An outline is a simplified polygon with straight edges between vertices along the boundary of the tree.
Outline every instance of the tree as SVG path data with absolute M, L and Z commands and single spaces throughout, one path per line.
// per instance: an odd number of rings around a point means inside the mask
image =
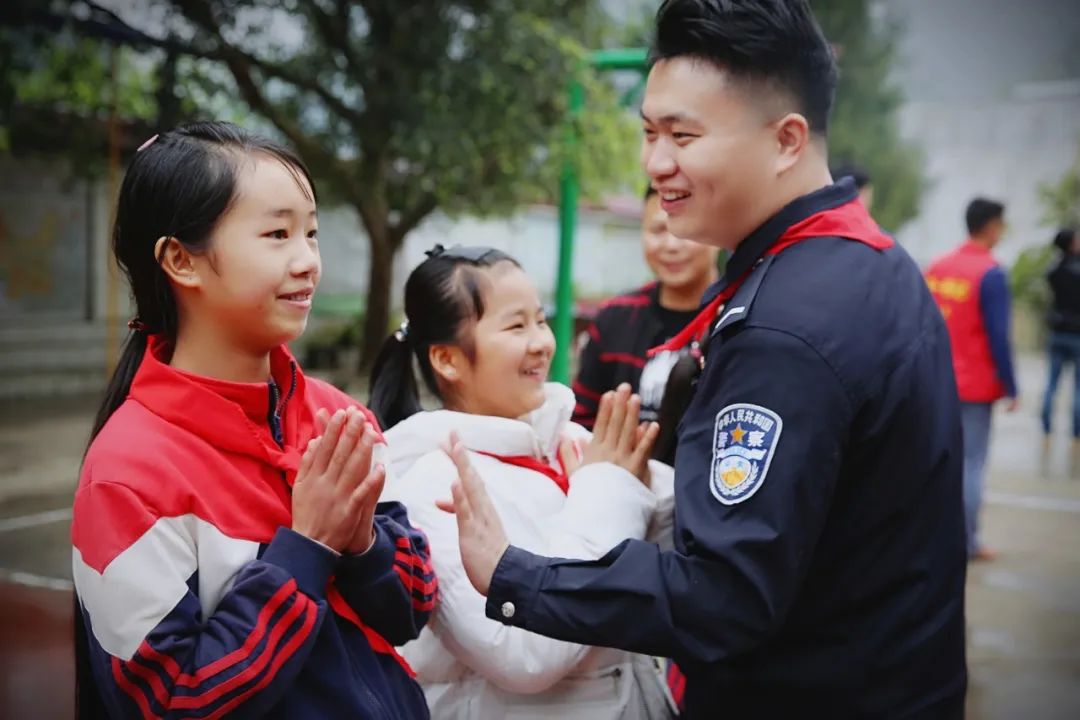
M 896 55 L 896 39 L 902 30 L 898 23 L 871 15 L 872 0 L 820 0 L 813 3 L 813 11 L 837 53 L 840 75 L 829 135 L 829 150 L 833 162 L 855 162 L 867 168 L 874 184 L 874 216 L 883 227 L 894 230 L 916 215 L 925 183 L 922 173 L 922 156 L 918 149 L 900 137 L 898 125 L 898 112 L 904 97 L 889 75 Z
M 1015 302 L 1025 306 L 1038 317 L 1045 315 L 1051 300 L 1049 288 L 1045 280 L 1046 272 L 1057 252 L 1050 242 L 1025 249 L 1020 253 L 1010 272 L 1010 284 Z M 1043 210 L 1042 223 L 1049 228 L 1048 236 L 1058 228 L 1069 227 L 1080 228 L 1080 151 L 1078 153 L 1072 167 L 1055 182 L 1040 183 L 1036 191 L 1039 202 Z
M 393 263 L 406 235 L 437 209 L 452 215 L 466 212 L 482 215 L 508 212 L 523 203 L 556 197 L 558 172 L 566 158 L 560 142 L 567 80 L 584 58 L 585 40 L 599 13 L 593 2 L 562 0 L 524 3 L 511 0 L 319 0 L 305 3 L 292 0 L 169 0 L 174 14 L 168 38 L 141 31 L 154 42 L 183 47 L 188 54 L 214 61 L 228 75 L 200 72 L 203 88 L 215 86 L 240 98 L 297 149 L 330 197 L 354 207 L 370 241 L 369 289 L 360 340 L 364 361 L 368 361 L 387 333 Z M 579 157 L 584 192 L 594 194 L 614 179 L 632 174 L 635 160 L 633 123 L 617 108 L 613 92 L 595 78 L 588 78 L 591 111 L 580 117 L 585 144 Z

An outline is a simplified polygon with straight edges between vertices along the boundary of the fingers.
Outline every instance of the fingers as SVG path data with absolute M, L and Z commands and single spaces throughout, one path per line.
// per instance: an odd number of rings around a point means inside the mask
M 301 457 L 296 477 L 297 481 L 301 480 L 306 478 L 311 469 L 315 452 L 321 439 L 317 437 L 309 441 L 308 445 Z
M 366 481 L 366 477 L 373 471 L 372 464 L 373 449 L 377 439 L 376 432 L 370 424 L 364 423 L 362 434 L 345 462 L 341 472 L 341 479 L 347 482 L 351 480 L 358 483 L 362 480 Z
M 643 431 L 639 440 L 631 456 L 632 467 L 645 467 L 651 454 L 654 446 L 659 435 L 660 426 L 655 422 L 651 422 L 643 426 Z
M 630 387 L 628 383 L 624 383 L 619 385 L 615 392 L 609 423 L 608 432 L 612 437 L 611 439 L 617 443 L 620 436 L 627 411 L 630 393 Z
M 338 410 L 331 416 L 314 452 L 310 470 L 318 475 L 324 472 L 336 447 L 340 433 L 346 419 L 346 414 L 344 410 Z
M 376 504 L 384 486 L 386 474 L 384 466 L 380 464 L 374 467 L 351 493 L 349 500 L 350 511 L 354 511 L 359 519 L 362 510 L 368 506 L 372 507 Z
M 354 451 L 366 425 L 366 419 L 354 408 L 349 408 L 346 412 L 346 420 L 335 447 L 326 466 L 326 471 L 328 475 L 338 481 L 351 481 L 354 485 L 360 482 L 366 472 L 357 476 L 348 477 L 343 474 L 343 469 Z
M 628 399 L 622 425 L 618 430 L 618 438 L 617 451 L 620 456 L 629 456 L 635 448 L 640 415 L 641 400 L 639 395 L 634 394 Z
M 320 435 L 324 433 L 331 416 L 329 411 L 325 408 L 321 408 L 315 413 L 316 429 L 316 434 Z
M 611 416 L 615 393 L 611 390 L 603 394 L 600 401 L 596 420 L 594 424 L 592 436 L 594 440 L 602 442 L 606 436 Z
M 563 437 L 560 442 L 558 448 L 558 457 L 564 471 L 569 474 L 575 469 L 579 463 L 576 444 L 574 440 L 568 437 Z

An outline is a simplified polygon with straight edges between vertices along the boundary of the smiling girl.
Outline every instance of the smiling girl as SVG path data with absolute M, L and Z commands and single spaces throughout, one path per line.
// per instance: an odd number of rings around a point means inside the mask
M 651 658 L 553 640 L 486 619 L 484 598 L 472 588 L 461 565 L 456 522 L 435 504 L 448 498 L 458 471 L 442 446 L 452 432 L 461 440 L 498 509 L 513 543 L 563 557 L 599 557 L 626 538 L 641 538 L 660 523 L 660 504 L 670 511 L 670 468 L 646 460 L 657 432 L 655 425 L 639 427 L 640 399 L 625 386 L 604 397 L 596 437 L 569 421 L 575 402 L 569 387 L 546 382 L 555 344 L 536 290 L 516 261 L 496 249 L 436 247 L 408 278 L 405 290 L 406 324 L 387 341 L 375 365 L 370 406 L 386 425 L 392 479 L 386 487 L 387 496 L 401 500 L 430 539 L 434 565 L 440 577 L 440 602 L 429 629 L 402 651 L 416 669 L 434 718 L 658 718 L 670 716 L 665 691 Z M 413 363 L 430 391 L 442 401 L 443 410 L 422 411 Z
M 97 418 L 74 500 L 72 529 L 79 717 L 258 718 L 423 718 L 428 714 L 422 693 L 393 647 L 417 636 L 434 604 L 435 584 L 422 535 L 411 528 L 400 505 L 376 506 L 386 474 L 378 461 L 382 440 L 373 417 L 343 393 L 303 374 L 285 346 L 304 330 L 320 273 L 315 192 L 307 169 L 291 151 L 225 123 L 198 123 L 164 133 L 137 152 L 121 187 L 114 231 L 114 254 L 130 283 L 138 315 Z

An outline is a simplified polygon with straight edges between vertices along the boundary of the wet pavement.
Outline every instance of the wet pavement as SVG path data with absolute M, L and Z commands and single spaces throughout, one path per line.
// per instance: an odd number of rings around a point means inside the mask
M 1045 368 L 1040 358 L 1031 356 L 1019 361 L 1024 405 L 1018 413 L 996 415 L 990 474 L 983 520 L 985 543 L 1000 553 L 995 562 L 971 564 L 968 577 L 968 656 L 971 677 L 967 717 L 980 720 L 1062 720 L 1080 718 L 1080 481 L 1065 478 L 1067 449 L 1063 437 L 1056 442 L 1048 478 L 1038 477 L 1038 456 L 1041 436 L 1036 418 Z M 64 719 L 72 716 L 71 611 L 69 530 L 71 496 L 94 405 L 86 399 L 0 408 L 0 718 Z M 1067 428 L 1065 386 L 1056 406 L 1061 429 Z

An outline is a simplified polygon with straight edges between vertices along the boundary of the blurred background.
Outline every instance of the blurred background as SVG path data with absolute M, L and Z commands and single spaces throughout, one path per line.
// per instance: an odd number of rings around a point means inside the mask
M 119 181 L 135 149 L 157 132 L 191 119 L 224 118 L 283 139 L 298 150 L 317 177 L 324 274 L 308 331 L 295 348 L 308 366 L 364 399 L 364 369 L 389 329 L 400 320 L 401 287 L 407 274 L 435 242 L 492 245 L 516 255 L 554 309 L 559 276 L 560 204 L 570 178 L 579 192 L 572 234 L 571 310 L 575 324 L 585 323 L 600 301 L 650 278 L 640 250 L 639 219 L 645 180 L 638 164 L 641 69 L 599 67 L 596 52 L 645 48 L 657 0 L 5 0 L 0 8 L 0 582 L 0 711 L 3 717 L 70 717 L 70 575 L 68 509 L 95 402 L 123 340 L 130 313 L 127 292 L 109 258 L 110 215 Z M 1005 203 L 1008 232 L 996 255 L 1010 271 L 1022 410 L 997 422 L 984 526 L 1000 558 L 969 571 L 970 718 L 1080 717 L 1080 484 L 1064 470 L 1067 439 L 1055 440 L 1052 463 L 1037 470 L 1048 292 L 1044 276 L 1054 256 L 1050 241 L 1058 227 L 1080 224 L 1080 2 L 1058 0 L 815 0 L 811 3 L 840 59 L 841 81 L 830 134 L 831 162 L 864 169 L 873 188 L 872 215 L 923 265 L 965 239 L 964 207 L 977 194 Z M 1054 406 L 1064 421 L 1068 398 Z

